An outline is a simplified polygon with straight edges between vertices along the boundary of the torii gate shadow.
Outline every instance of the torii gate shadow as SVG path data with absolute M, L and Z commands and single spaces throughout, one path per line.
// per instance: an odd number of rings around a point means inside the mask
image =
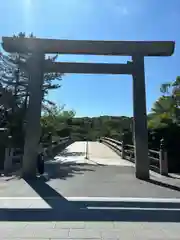
M 138 202 L 134 203 L 130 202 L 90 201 L 69 201 L 52 188 L 42 179 L 38 179 L 33 181 L 26 181 L 39 195 L 51 208 L 49 209 L 35 208 L 23 209 L 11 208 L 13 209 L 0 208 L 0 221 L 115 221 L 138 222 L 180 222 L 180 207 L 180 203 L 173 203 L 171 204 L 167 203 L 161 204 L 149 202 Z M 88 209 L 88 207 L 96 207 L 93 209 Z M 153 208 L 153 207 L 157 209 L 146 209 L 149 208 Z M 122 209 L 118 209 L 119 206 Z M 168 207 L 169 209 L 164 210 Z M 175 210 L 178 208 L 179 210 Z

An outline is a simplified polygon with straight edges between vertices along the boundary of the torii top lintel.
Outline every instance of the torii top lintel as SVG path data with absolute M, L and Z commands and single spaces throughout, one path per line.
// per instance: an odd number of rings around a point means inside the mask
M 2 37 L 4 50 L 8 52 L 17 52 L 21 53 L 32 52 L 55 53 L 66 54 L 78 54 L 101 55 L 108 55 L 131 56 L 136 54 L 140 54 L 144 56 L 170 56 L 173 54 L 175 46 L 175 42 L 171 41 L 100 41 L 78 40 L 61 40 L 51 39 L 29 38 L 20 38 L 6 37 Z

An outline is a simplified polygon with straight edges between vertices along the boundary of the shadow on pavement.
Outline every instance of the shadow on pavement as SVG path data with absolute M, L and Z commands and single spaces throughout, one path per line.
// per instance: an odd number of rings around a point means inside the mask
M 45 180 L 41 178 L 36 180 L 26 181 L 39 195 L 51 208 L 49 209 L 40 209 L 36 208 L 22 209 L 0 209 L 0 221 L 115 221 L 138 222 L 180 222 L 180 204 L 176 204 L 172 205 L 170 209 L 157 208 L 158 207 L 155 202 L 154 205 L 157 209 L 150 209 L 146 208 L 153 203 L 143 203 L 117 202 L 114 204 L 109 201 L 69 201 L 60 194 L 46 183 Z M 138 208 L 138 203 L 140 207 L 145 207 L 143 208 Z M 179 210 L 175 209 L 175 208 L 179 207 Z M 122 207 L 119 209 L 116 207 Z
M 150 183 L 164 188 L 168 188 L 168 189 L 180 192 L 180 187 L 176 185 L 171 185 L 171 184 L 160 181 L 154 179 L 150 179 L 146 181 Z
M 71 161 L 65 162 L 58 161 L 56 162 L 47 162 L 45 165 L 45 169 L 49 180 L 52 179 L 57 179 L 57 178 L 65 180 L 66 179 L 73 176 L 78 174 L 82 174 L 87 171 L 95 171 L 95 169 L 94 169 L 87 164 L 83 163 L 76 163 L 75 161 Z
M 52 156 L 48 156 L 46 157 L 46 161 L 53 159 L 55 159 L 53 158 L 62 152 L 65 151 L 68 146 L 74 143 L 74 141 L 73 140 L 69 140 L 69 141 L 62 144 L 58 145 L 55 146 L 52 152 Z
M 59 156 L 63 157 L 76 156 L 85 156 L 85 152 L 72 152 L 68 149 L 65 149 L 56 156 Z

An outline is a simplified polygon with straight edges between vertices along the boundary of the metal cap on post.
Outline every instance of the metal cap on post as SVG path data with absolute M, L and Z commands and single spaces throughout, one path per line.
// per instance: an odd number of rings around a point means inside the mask
M 159 161 L 160 167 L 160 174 L 162 175 L 166 175 L 164 176 L 168 175 L 168 165 L 167 152 L 165 148 L 165 142 L 163 137 L 160 141 L 160 157 L 159 155 L 160 159 Z

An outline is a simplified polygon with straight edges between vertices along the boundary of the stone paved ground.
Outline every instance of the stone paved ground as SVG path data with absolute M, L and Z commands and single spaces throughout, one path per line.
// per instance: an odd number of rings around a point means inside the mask
M 111 206 L 116 205 L 116 208 L 101 208 L 106 204 L 99 200 L 101 207 L 92 208 L 93 205 L 99 205 L 94 202 L 88 203 L 88 199 L 83 201 L 62 200 L 62 198 L 52 198 L 44 197 L 44 199 L 37 197 L 29 198 L 25 197 L 13 198 L 0 198 L 0 239 L 82 239 L 121 239 L 130 240 L 134 239 L 140 240 L 149 239 L 179 239 L 180 231 L 180 200 L 175 210 L 171 205 L 168 209 L 156 206 L 156 209 L 143 207 L 139 208 L 137 206 L 132 209 L 128 207 L 124 208 L 117 208 L 120 203 L 112 204 L 115 199 L 111 202 Z
M 90 145 L 91 159 L 97 163 L 85 162 L 84 157 L 85 149 L 77 143 L 76 148 L 65 151 L 54 160 L 46 163 L 46 175 L 34 181 L 27 182 L 21 179 L 0 177 L 0 239 L 109 239 L 142 240 L 147 239 L 180 239 L 180 179 L 175 177 L 171 178 L 163 177 L 157 174 L 151 174 L 151 182 L 146 182 L 135 179 L 133 166 L 122 162 L 118 165 L 114 164 L 108 164 L 110 154 L 107 158 L 103 159 L 99 154 L 97 145 L 96 151 L 92 150 L 92 145 Z M 120 160 L 115 155 L 113 159 Z M 97 162 L 100 156 L 101 162 Z
M 131 240 L 167 240 L 179 240 L 180 231 L 180 227 L 179 223 L 146 223 L 140 222 L 136 223 L 118 222 L 48 222 L 28 223 L 30 222 L 12 223 L 2 222 L 0 225 L 0 239 L 10 239 L 8 240 L 17 239 L 30 239 L 63 239 L 76 239 L 80 240 L 85 239 L 95 239 L 114 240 L 118 239 Z

